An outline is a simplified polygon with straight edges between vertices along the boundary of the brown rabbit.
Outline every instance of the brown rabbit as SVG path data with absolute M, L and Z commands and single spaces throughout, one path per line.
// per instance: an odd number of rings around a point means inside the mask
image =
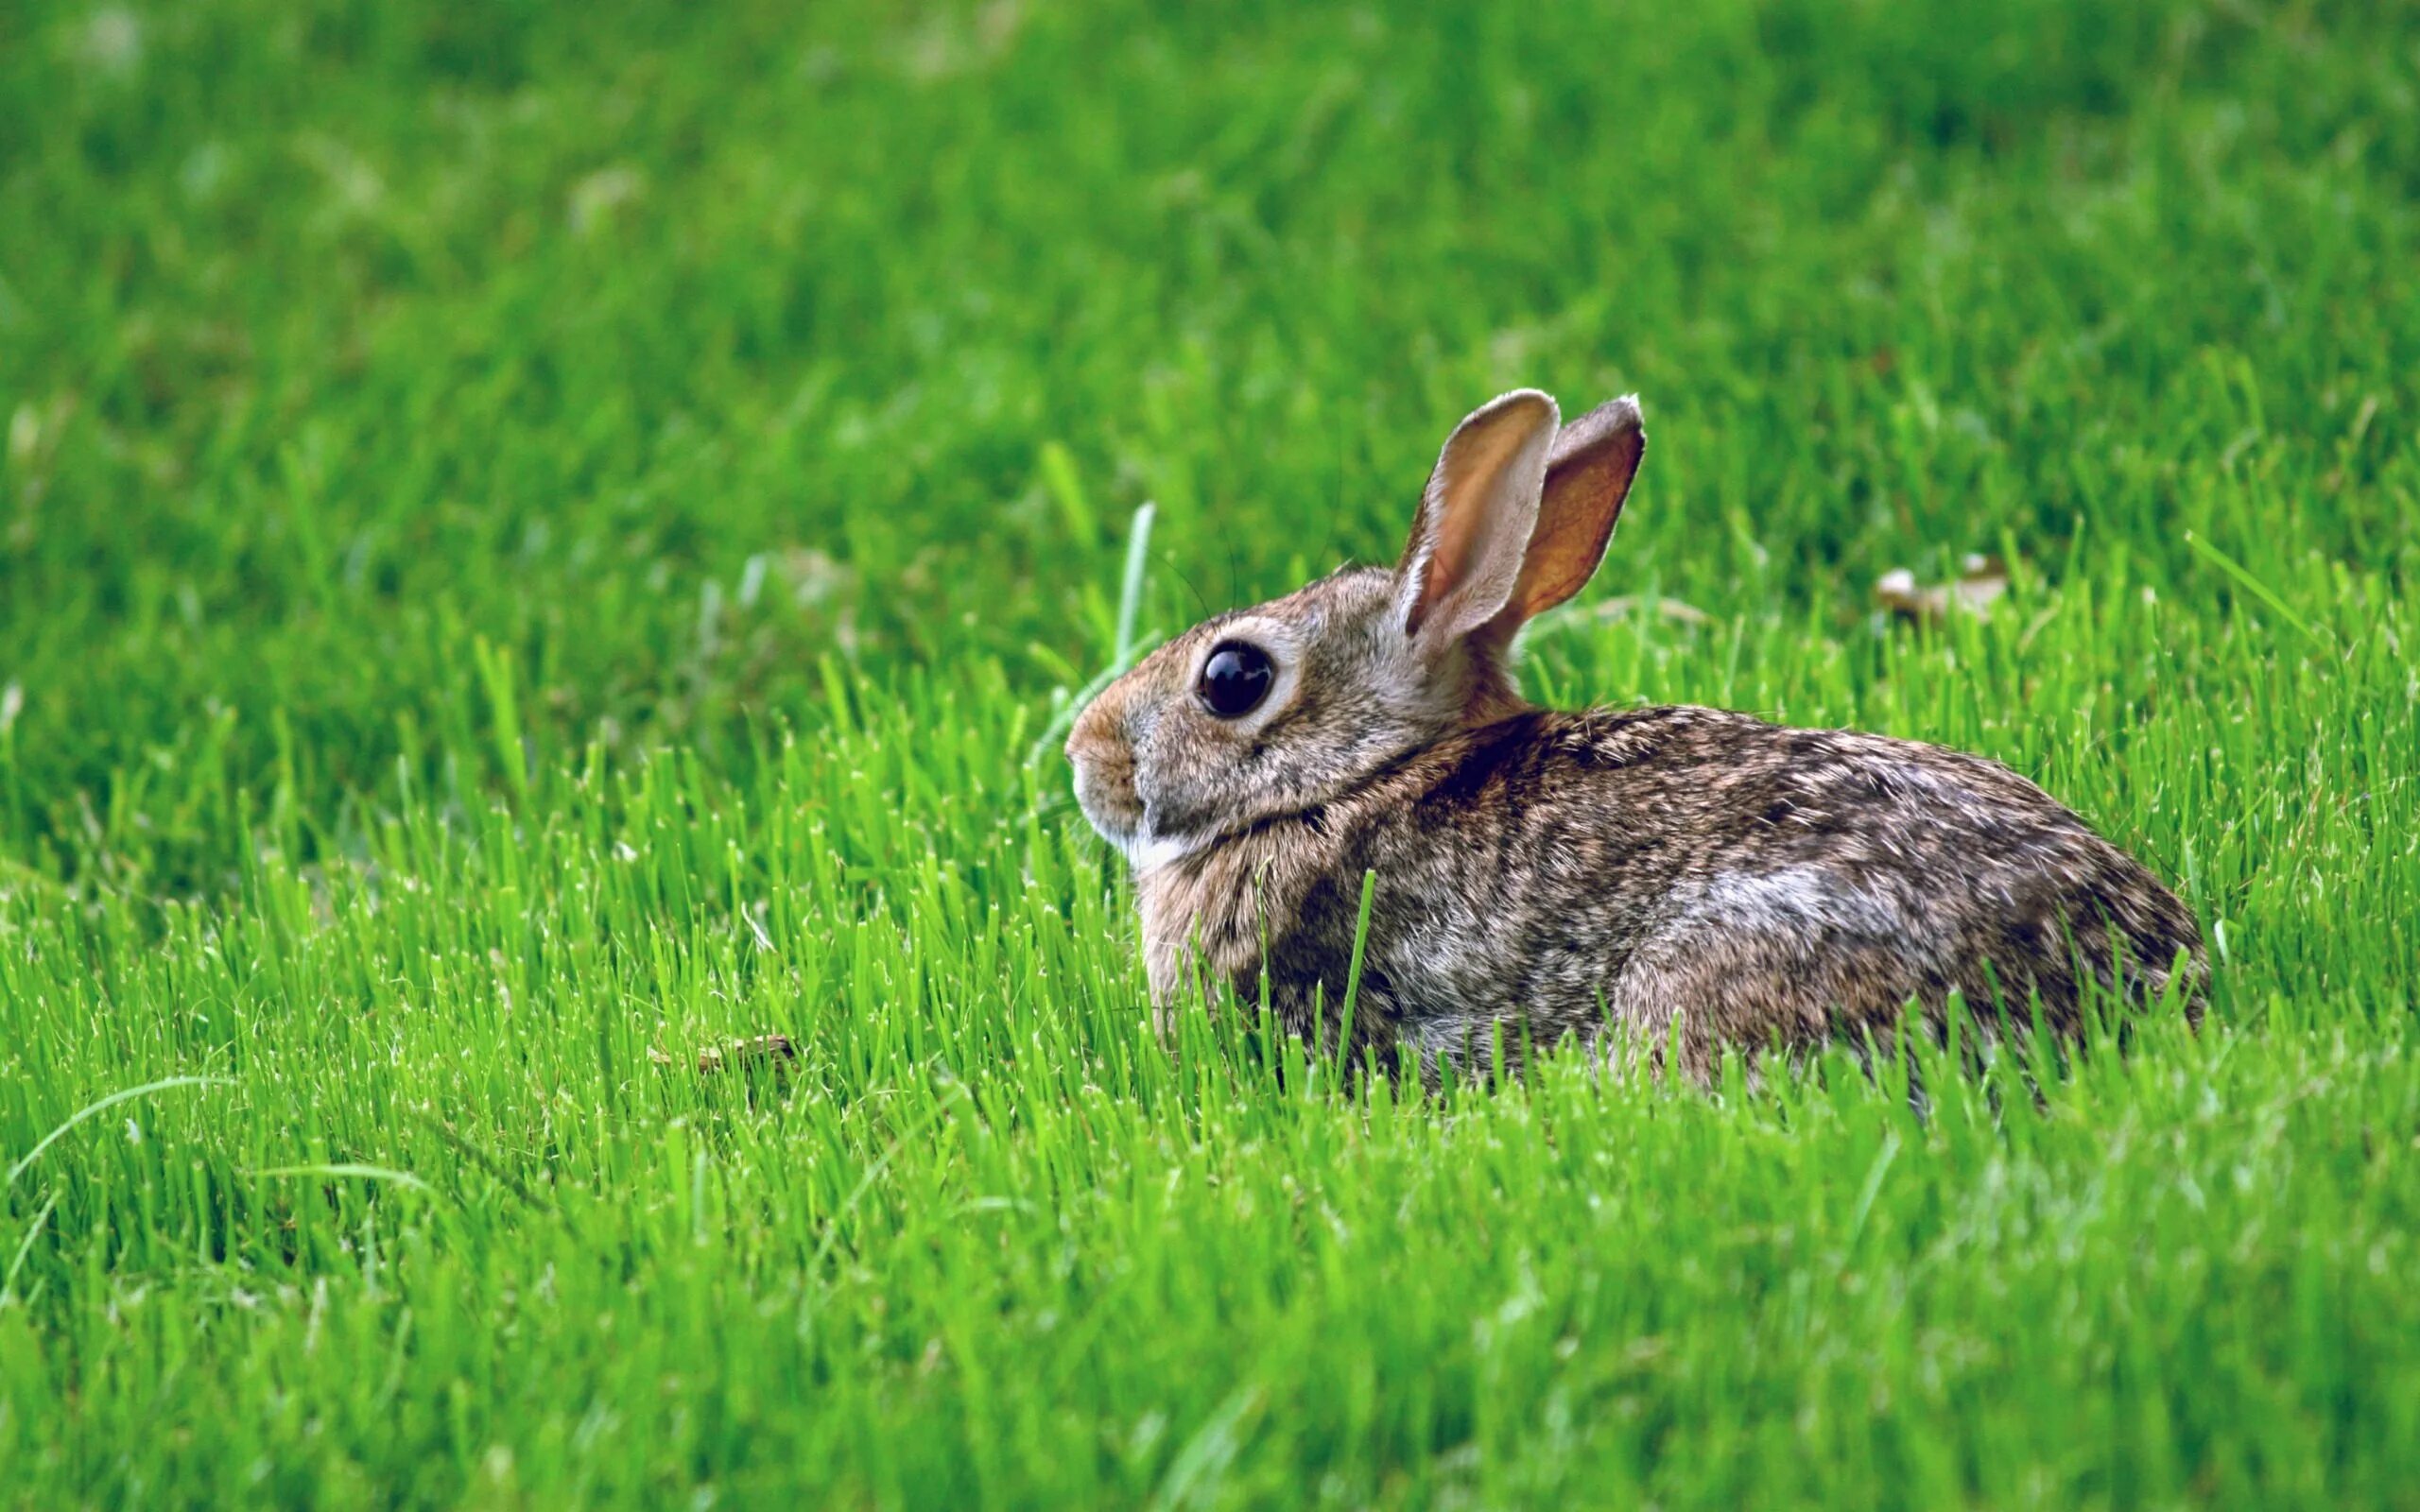
M 1345 569 L 1274 602 L 1209 619 L 1157 649 L 1083 710 L 1066 746 L 1082 811 L 1134 868 L 1152 995 L 1165 1005 L 1195 972 L 1253 1004 L 1264 989 L 1288 1032 L 1337 1044 L 1365 870 L 1376 874 L 1350 1048 L 1411 1049 L 1430 1080 L 1442 1064 L 1488 1071 L 1495 1046 L 1616 1037 L 1657 1054 L 1670 1042 L 1692 1075 L 1706 1076 L 1725 1047 L 1806 1049 L 1833 1037 L 1889 1039 L 1911 1000 L 1939 1032 L 1946 998 L 2075 1032 L 2086 980 L 2139 1000 L 2175 985 L 2196 1022 L 2205 968 L 2194 916 L 2148 871 L 2031 782 L 1991 761 L 1928 745 L 1847 731 L 1796 730 L 1703 707 L 1546 712 L 1521 699 L 1507 665 L 1515 631 L 1580 589 L 1597 569 L 1645 450 L 1636 401 L 1615 400 L 1564 427 L 1547 394 L 1521 389 L 1469 416 L 1446 441 L 1396 567 Z

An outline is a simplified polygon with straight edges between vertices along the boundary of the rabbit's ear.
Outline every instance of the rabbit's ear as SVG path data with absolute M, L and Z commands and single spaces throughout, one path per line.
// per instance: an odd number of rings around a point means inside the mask
M 1433 652 L 1489 624 L 1506 608 L 1522 575 L 1524 556 L 1538 520 L 1541 494 L 1559 418 L 1554 400 L 1540 391 L 1524 389 L 1503 395 L 1466 417 L 1446 441 L 1429 481 L 1397 575 L 1397 603 L 1404 631 Z
M 1626 396 L 1600 405 L 1561 429 L 1551 447 L 1539 510 L 1514 590 L 1504 607 L 1497 627 L 1508 634 L 1523 622 L 1568 599 L 1594 576 L 1643 457 L 1646 438 L 1636 396 Z

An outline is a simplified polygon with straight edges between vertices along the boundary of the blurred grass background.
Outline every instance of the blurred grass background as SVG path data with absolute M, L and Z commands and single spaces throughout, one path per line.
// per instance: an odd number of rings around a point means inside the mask
M 826 652 L 869 669 L 996 658 L 1021 687 L 1046 687 L 1097 660 L 1126 514 L 1147 496 L 1162 503 L 1154 617 L 1164 628 L 1353 556 L 1388 556 L 1438 437 L 1479 394 L 1537 382 L 1578 403 L 1637 388 L 1656 418 L 1657 456 L 1612 573 L 1724 612 L 1826 598 L 1853 613 L 1874 575 L 2013 542 L 2034 559 L 2126 552 L 2159 587 L 2191 570 L 2186 530 L 2264 562 L 2318 551 L 2399 570 L 2409 561 L 2411 204 L 2420 166 L 2407 7 L 1709 5 L 1685 16 L 1314 8 L 724 8 L 679 18 L 655 8 L 261 6 L 14 7 L 0 39 L 0 383 L 10 399 L 0 627 L 21 699 L 0 834 L 49 869 L 99 859 L 79 810 L 134 781 L 229 813 L 287 782 L 295 810 L 322 828 L 398 754 L 432 774 L 454 750 L 477 640 L 515 665 L 541 751 L 675 739 L 735 762 L 751 714 L 791 711 Z M 141 844 L 195 887 L 227 866 L 233 824 L 194 815 Z
M 1878 1505 L 2409 1500 L 2415 1116 L 2411 616 L 2420 357 L 2420 14 L 2407 4 L 1715 1 L 1685 8 L 973 6 L 26 4 L 0 8 L 0 1502 L 516 1504 L 756 1498 L 1001 1504 L 1851 1500 Z M 1654 450 L 1602 579 L 1534 648 L 1531 690 L 1571 702 L 1694 698 L 1959 743 L 2017 764 L 2179 881 L 2222 942 L 2215 1032 L 2095 1069 L 2036 1114 L 1950 1103 L 1930 1125 L 1850 1077 L 1715 1100 L 1579 1080 L 1385 1115 L 1281 1090 L 1232 1045 L 1171 1060 L 1143 1036 L 1122 885 L 1025 748 L 1109 656 L 1129 518 L 1157 502 L 1143 619 L 1156 631 L 1394 548 L 1440 438 L 1477 401 L 1512 385 L 1646 398 Z M 1870 585 L 1897 566 L 1935 581 L 1973 550 L 2015 563 L 2011 598 L 1987 620 L 1922 634 L 1877 621 Z M 770 1028 L 802 1043 L 784 1091 L 655 1067 Z M 1593 612 L 1614 594 L 1678 597 L 1708 624 Z M 180 1075 L 224 1080 L 149 1093 L 60 1128 L 110 1093 Z

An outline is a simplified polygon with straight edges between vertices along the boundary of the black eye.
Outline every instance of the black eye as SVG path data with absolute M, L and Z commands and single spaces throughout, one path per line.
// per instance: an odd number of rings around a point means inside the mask
M 1219 644 L 1202 665 L 1196 692 L 1203 704 L 1216 717 L 1233 719 L 1249 713 L 1264 701 L 1274 679 L 1274 667 L 1268 654 L 1256 645 L 1236 640 Z

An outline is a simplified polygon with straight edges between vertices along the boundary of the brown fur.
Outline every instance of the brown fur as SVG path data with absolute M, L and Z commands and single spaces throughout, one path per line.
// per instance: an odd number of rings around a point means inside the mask
M 1712 709 L 1542 712 L 1517 697 L 1503 655 L 1517 623 L 1578 590 L 1602 550 L 1645 445 L 1634 404 L 1617 401 L 1555 434 L 1551 402 L 1521 394 L 1482 409 L 1448 443 L 1402 565 L 1343 572 L 1267 606 L 1212 619 L 1162 647 L 1084 710 L 1067 746 L 1087 816 L 1135 862 L 1149 976 L 1164 1003 L 1196 977 L 1253 1003 L 1263 989 L 1288 1032 L 1335 1043 L 1365 870 L 1376 878 L 1351 1041 L 1385 1052 L 1407 1046 L 1432 1076 L 1440 1064 L 1494 1067 L 1493 1043 L 1678 1045 L 1685 1070 L 1705 1076 L 1724 1047 L 1806 1049 L 1838 1036 L 1890 1039 L 1911 1000 L 1936 1026 L 1950 993 L 2074 1033 L 2088 982 L 2137 998 L 2162 991 L 2181 958 L 2187 1011 L 2197 1016 L 2204 958 L 2193 916 L 2147 871 L 2031 783 L 1992 762 L 1940 747 L 1847 731 L 1794 730 Z M 1236 638 L 1269 649 L 1281 670 L 1268 703 L 1244 719 L 1218 720 L 1190 693 L 1204 656 Z M 1423 579 L 1426 542 L 1443 539 L 1461 579 Z M 1555 440 L 1542 477 L 1523 428 L 1543 423 Z M 1516 579 L 1490 537 L 1529 543 Z

